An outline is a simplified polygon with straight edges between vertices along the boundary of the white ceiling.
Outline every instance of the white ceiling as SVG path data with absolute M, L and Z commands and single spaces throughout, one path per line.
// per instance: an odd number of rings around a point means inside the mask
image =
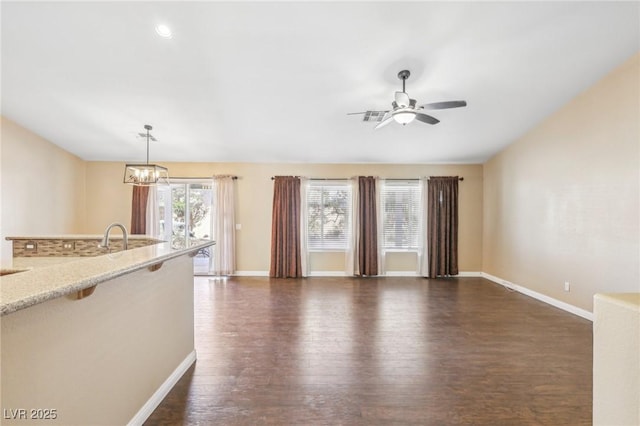
M 233 2 L 1 2 L 2 70 L 2 114 L 85 160 L 144 161 L 145 141 L 136 136 L 146 123 L 154 126 L 150 161 L 369 163 L 475 163 L 485 161 L 640 50 L 640 3 L 588 2 Z M 411 71 L 406 91 L 420 103 L 465 99 L 468 107 L 431 112 L 442 121 L 433 126 L 416 121 L 404 127 L 396 123 L 374 131 L 374 124 L 345 114 L 370 109 L 389 109 L 395 91 L 402 89 L 396 73 L 404 68 Z M 172 27 L 172 39 L 159 38 L 154 29 L 159 22 Z

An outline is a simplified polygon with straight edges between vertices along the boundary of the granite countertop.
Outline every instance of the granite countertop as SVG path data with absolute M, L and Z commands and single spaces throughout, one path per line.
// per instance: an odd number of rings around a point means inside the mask
M 640 312 L 640 293 L 600 293 L 595 295 L 595 299 L 604 300 L 614 304 L 625 308 L 630 310 Z
M 65 234 L 63 235 L 41 235 L 19 236 L 9 236 L 4 238 L 7 240 L 61 240 L 59 239 L 68 240 L 96 239 L 101 240 L 105 234 Z M 128 235 L 128 240 L 137 239 L 148 240 L 155 239 L 146 235 L 136 234 Z M 119 229 L 112 235 L 110 235 L 110 240 L 118 239 L 122 239 L 122 235 L 120 234 Z
M 0 314 L 5 315 L 28 307 L 83 290 L 106 281 L 152 265 L 193 252 L 215 244 L 215 241 L 205 240 L 190 241 L 186 248 L 178 248 L 172 247 L 171 243 L 164 242 L 139 248 L 92 257 L 79 257 L 74 261 L 38 268 L 3 276 L 0 280 Z M 67 235 L 63 238 L 83 238 L 76 235 L 72 236 Z M 48 236 L 44 238 L 55 238 Z

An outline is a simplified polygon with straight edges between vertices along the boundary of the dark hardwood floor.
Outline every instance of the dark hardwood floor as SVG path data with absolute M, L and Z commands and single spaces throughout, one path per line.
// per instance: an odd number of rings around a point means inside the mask
M 591 425 L 592 412 L 592 323 L 481 278 L 465 278 L 430 280 L 419 278 L 310 278 L 302 279 L 234 278 L 220 280 L 205 278 L 195 278 L 196 344 L 198 359 L 147 421 L 145 425 L 405 425 Z

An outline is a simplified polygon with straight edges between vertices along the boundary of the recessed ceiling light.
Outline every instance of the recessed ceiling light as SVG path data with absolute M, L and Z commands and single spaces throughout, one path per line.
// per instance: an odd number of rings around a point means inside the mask
M 155 27 L 155 29 L 158 35 L 164 38 L 171 38 L 172 34 L 171 29 L 167 26 L 163 24 L 160 24 Z

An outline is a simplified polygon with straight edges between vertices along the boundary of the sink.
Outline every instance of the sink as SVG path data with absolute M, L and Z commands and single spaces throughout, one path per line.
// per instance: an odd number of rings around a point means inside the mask
M 21 269 L 5 268 L 1 268 L 0 271 L 0 276 L 3 276 L 18 273 L 28 271 L 28 269 Z

